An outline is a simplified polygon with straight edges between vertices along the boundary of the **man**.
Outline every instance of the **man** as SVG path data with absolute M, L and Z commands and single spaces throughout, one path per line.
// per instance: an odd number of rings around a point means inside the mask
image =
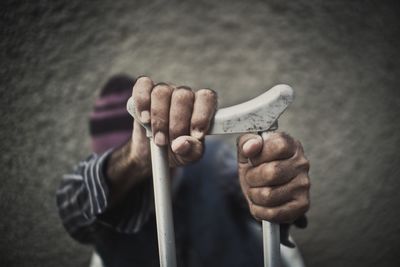
M 156 84 L 148 77 L 140 77 L 135 82 L 127 76 L 116 76 L 105 85 L 96 103 L 90 124 L 94 154 L 77 165 L 73 174 L 65 175 L 57 193 L 57 203 L 63 224 L 71 236 L 81 242 L 92 244 L 101 257 L 105 266 L 159 266 L 152 188 L 149 142 L 144 130 L 137 121 L 133 122 L 125 109 L 127 99 L 132 94 L 136 102 L 141 121 L 151 124 L 155 142 L 158 146 L 168 146 L 172 173 L 173 207 L 177 249 L 178 266 L 262 266 L 262 250 L 261 233 L 256 230 L 257 221 L 264 220 L 280 223 L 282 244 L 294 246 L 288 239 L 288 226 L 292 223 L 304 228 L 306 223 L 304 213 L 309 209 L 309 162 L 305 157 L 301 144 L 285 133 L 270 133 L 264 139 L 257 134 L 246 134 L 239 137 L 237 144 L 237 160 L 223 143 L 205 137 L 217 107 L 217 96 L 214 91 L 207 89 L 194 90 L 185 86 L 176 86 L 163 83 Z

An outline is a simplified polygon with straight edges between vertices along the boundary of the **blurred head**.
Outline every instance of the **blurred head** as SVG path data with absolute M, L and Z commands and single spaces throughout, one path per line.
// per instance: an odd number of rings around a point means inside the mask
M 93 110 L 90 115 L 89 120 L 89 125 L 92 151 L 96 153 L 102 153 L 111 148 L 119 146 L 128 141 L 131 136 L 133 127 L 133 119 L 126 109 L 126 103 L 132 93 L 132 89 L 135 82 L 135 79 L 126 75 L 115 75 L 108 80 L 101 90 L 99 95 L 96 100 Z

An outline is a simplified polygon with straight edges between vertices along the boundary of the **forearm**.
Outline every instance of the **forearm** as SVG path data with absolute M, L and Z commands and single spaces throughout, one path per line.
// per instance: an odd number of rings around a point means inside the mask
M 112 208 L 119 203 L 134 186 L 143 182 L 151 176 L 151 168 L 150 162 L 145 162 L 145 161 L 136 159 L 131 152 L 132 144 L 131 140 L 124 145 L 112 152 L 106 163 L 105 170 L 106 178 L 110 186 L 110 208 Z

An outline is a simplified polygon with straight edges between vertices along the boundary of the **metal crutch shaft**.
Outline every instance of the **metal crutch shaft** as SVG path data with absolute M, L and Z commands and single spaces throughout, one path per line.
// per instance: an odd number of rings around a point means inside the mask
M 280 267 L 281 265 L 280 237 L 280 225 L 278 224 L 263 220 L 262 223 L 263 246 L 264 264 L 265 267 Z M 278 121 L 276 121 L 267 132 L 262 132 L 261 135 L 262 138 L 265 139 L 268 132 L 272 132 L 278 129 Z
M 263 240 L 264 254 L 264 267 L 280 267 L 281 265 L 280 239 L 280 228 L 279 224 L 273 223 L 266 221 L 262 221 Z
M 157 230 L 159 252 L 160 266 L 163 267 L 176 267 L 175 235 L 174 234 L 171 192 L 171 185 L 170 172 L 168 158 L 168 147 L 164 146 L 160 147 L 155 144 L 153 138 L 150 137 L 151 154 L 152 162 L 153 182 L 155 206 Z

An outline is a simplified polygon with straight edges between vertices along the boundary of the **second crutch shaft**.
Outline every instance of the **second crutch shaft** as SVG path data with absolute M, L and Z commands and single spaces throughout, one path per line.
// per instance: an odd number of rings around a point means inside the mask
M 280 239 L 280 228 L 279 224 L 273 223 L 266 221 L 262 221 L 263 240 L 264 254 L 264 267 L 281 267 Z
M 262 223 L 263 245 L 264 267 L 280 267 L 281 265 L 280 237 L 280 225 L 278 224 L 263 220 Z M 278 129 L 278 123 L 277 121 L 271 126 L 270 131 L 262 132 L 260 136 L 264 139 L 268 138 L 267 136 L 268 132 L 272 132 Z

